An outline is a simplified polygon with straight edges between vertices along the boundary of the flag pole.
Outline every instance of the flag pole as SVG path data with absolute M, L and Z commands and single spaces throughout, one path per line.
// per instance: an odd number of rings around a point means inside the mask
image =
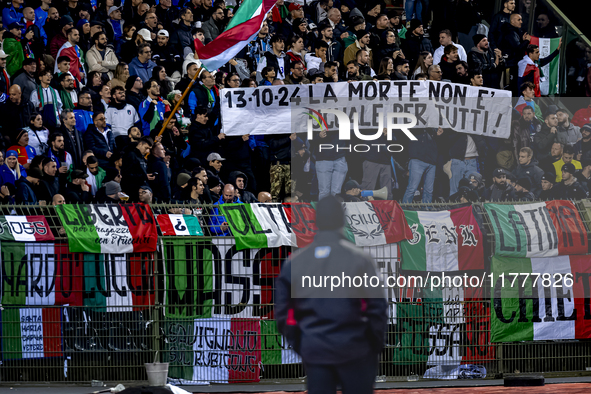
M 179 101 L 175 105 L 173 109 L 168 117 L 164 123 L 160 131 L 157 136 L 161 136 L 169 123 L 179 108 L 181 104 L 186 97 L 192 87 L 197 79 L 201 74 L 205 67 L 200 67 L 192 79 L 183 93 Z

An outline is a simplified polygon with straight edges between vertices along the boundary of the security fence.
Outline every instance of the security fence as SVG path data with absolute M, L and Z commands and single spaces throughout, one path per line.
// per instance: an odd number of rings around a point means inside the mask
M 235 207 L 213 212 L 211 207 L 129 204 L 118 206 L 0 206 L 1 273 L 0 286 L 0 384 L 23 382 L 89 383 L 93 380 L 120 382 L 146 380 L 144 362 L 170 362 L 169 376 L 177 383 L 300 382 L 306 375 L 300 359 L 278 332 L 273 313 L 274 279 L 294 247 L 307 245 L 315 233 L 313 206 L 306 204 L 275 204 Z M 389 320 L 385 347 L 380 357 L 379 380 L 493 378 L 507 374 L 533 372 L 569 375 L 584 373 L 591 365 L 590 295 L 561 298 L 519 298 L 518 304 L 485 291 L 490 284 L 481 288 L 472 286 L 430 288 L 411 285 L 388 288 Z M 399 205 L 393 202 L 373 203 L 374 218 L 384 230 L 384 243 L 379 231 L 371 234 L 371 221 L 358 225 L 367 205 L 348 206 L 346 236 L 373 256 L 382 274 L 410 277 L 443 272 L 477 275 L 501 272 L 503 263 L 523 267 L 525 262 L 570 261 L 574 275 L 591 274 L 591 260 L 588 256 L 590 201 L 525 204 L 520 203 L 459 205 L 429 204 Z M 521 241 L 510 234 L 523 232 L 528 252 L 517 258 L 499 252 L 499 229 L 505 233 L 504 246 L 517 250 Z M 398 231 L 386 225 L 403 214 L 410 232 L 403 241 L 392 242 Z M 221 215 L 234 236 L 212 236 L 221 226 Z M 556 242 L 532 248 L 547 235 L 556 234 Z M 509 227 L 504 227 L 503 207 L 507 207 Z M 427 250 L 426 257 L 416 257 L 417 247 Z M 269 227 L 277 233 L 289 230 L 291 238 L 271 233 Z M 531 225 L 544 222 L 544 228 Z

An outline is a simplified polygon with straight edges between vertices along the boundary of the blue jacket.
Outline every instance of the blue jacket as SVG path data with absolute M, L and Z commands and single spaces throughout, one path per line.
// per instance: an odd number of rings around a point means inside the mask
M 23 19 L 23 15 L 22 12 L 23 8 L 21 7 L 18 12 L 11 4 L 10 8 L 5 8 L 2 12 L 2 20 L 3 26 L 7 29 L 10 24 L 15 22 L 19 22 Z
M 115 140 L 112 131 L 108 125 L 106 126 L 107 134 L 107 140 L 103 135 L 96 127 L 93 123 L 88 129 L 84 135 L 84 145 L 86 149 L 93 151 L 99 162 L 99 166 L 104 168 L 109 165 L 109 160 L 106 156 L 107 152 L 115 152 L 116 147 L 115 144 Z
M 35 11 L 35 25 L 42 27 L 44 26 L 47 20 L 48 16 L 48 12 L 44 11 L 41 7 L 38 7 Z
M 151 131 L 150 123 L 153 118 L 154 114 L 154 108 L 152 103 L 152 99 L 149 97 L 140 104 L 138 112 L 141 120 L 143 133 L 145 136 L 149 136 Z M 157 110 L 159 118 L 158 121 L 163 120 L 165 111 L 165 106 L 162 101 L 158 101 L 157 106 Z
M 129 69 L 130 75 L 138 75 L 145 84 L 152 76 L 152 69 L 158 65 L 150 60 L 146 63 L 141 63 L 136 56 L 129 64 Z
M 73 110 L 76 120 L 76 129 L 79 130 L 81 134 L 84 134 L 90 125 L 93 125 L 92 117 L 94 112 L 78 109 Z
M 221 228 L 222 223 L 227 222 L 224 216 L 220 214 L 218 206 L 224 204 L 223 194 L 218 201 L 214 205 L 211 212 L 211 216 L 209 218 L 209 223 L 210 227 L 209 229 L 212 235 L 223 236 L 231 236 L 231 232 L 229 228 L 226 232 L 223 232 Z M 239 198 L 235 198 L 234 203 L 238 203 L 243 204 L 243 203 Z
M 35 193 L 33 190 L 32 185 L 25 177 L 21 177 L 15 184 L 16 188 L 16 194 L 15 199 L 17 204 L 32 205 L 37 205 L 38 201 Z
M 12 172 L 9 168 L 7 164 L 3 164 L 0 168 L 0 186 L 4 185 L 6 183 L 10 183 L 14 185 L 16 181 L 15 177 Z M 21 165 L 19 164 L 20 167 L 21 177 L 25 177 L 27 176 L 25 168 Z

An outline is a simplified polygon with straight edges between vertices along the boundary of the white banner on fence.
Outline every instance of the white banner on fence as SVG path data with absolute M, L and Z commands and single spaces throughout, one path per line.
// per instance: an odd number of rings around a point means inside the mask
M 511 102 L 511 93 L 507 91 L 436 81 L 364 81 L 362 82 L 347 82 L 300 85 L 269 86 L 241 89 L 227 89 L 222 92 L 221 105 L 224 133 L 230 136 L 248 134 L 255 135 L 292 133 L 292 111 L 303 111 L 308 107 L 328 108 L 336 103 L 337 99 L 352 99 L 351 108 L 357 108 L 360 118 L 369 119 L 375 117 L 375 105 L 380 100 L 380 108 L 377 112 L 408 112 L 418 117 L 418 127 L 448 127 L 460 132 L 488 135 L 501 138 L 507 138 L 510 132 Z M 386 98 L 409 98 L 402 103 L 390 103 L 395 108 L 381 107 Z M 425 108 L 426 98 L 437 98 L 429 108 Z M 358 102 L 365 106 L 360 111 Z M 424 98 L 420 103 L 418 98 Z

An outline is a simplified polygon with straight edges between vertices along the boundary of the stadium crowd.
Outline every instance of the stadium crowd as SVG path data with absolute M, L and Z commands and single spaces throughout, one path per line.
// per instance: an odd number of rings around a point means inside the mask
M 330 194 L 341 194 L 346 201 L 361 201 L 361 190 L 387 188 L 388 197 L 407 202 L 524 200 L 587 197 L 591 186 L 591 107 L 586 104 L 571 117 L 569 109 L 537 105 L 540 94 L 540 68 L 558 56 L 558 50 L 543 58 L 526 29 L 530 18 L 536 18 L 533 36 L 543 38 L 558 37 L 554 14 L 540 7 L 530 16 L 530 0 L 504 1 L 502 10 L 494 15 L 477 0 L 446 2 L 405 0 L 404 11 L 378 0 L 319 0 L 301 4 L 278 0 L 255 39 L 217 72 L 202 71 L 175 115 L 160 134 L 166 119 L 201 66 L 195 50 L 215 40 L 230 22 L 239 6 L 236 1 L 120 0 L 7 0 L 3 1 L 0 60 L 0 199 L 3 204 L 117 203 L 123 201 L 223 204 L 227 202 L 312 201 Z M 228 136 L 221 132 L 220 98 L 224 89 L 269 85 L 322 83 L 371 80 L 432 80 L 510 90 L 519 101 L 515 107 L 510 139 L 496 139 L 441 129 L 412 129 L 419 141 L 406 143 L 404 153 L 350 156 L 346 152 L 328 153 L 318 151 L 318 144 L 294 134 Z M 591 97 L 591 49 L 575 39 L 567 43 L 568 91 L 572 96 Z M 336 137 L 326 132 L 318 140 L 326 142 Z M 228 232 L 227 224 L 219 223 L 219 233 Z

